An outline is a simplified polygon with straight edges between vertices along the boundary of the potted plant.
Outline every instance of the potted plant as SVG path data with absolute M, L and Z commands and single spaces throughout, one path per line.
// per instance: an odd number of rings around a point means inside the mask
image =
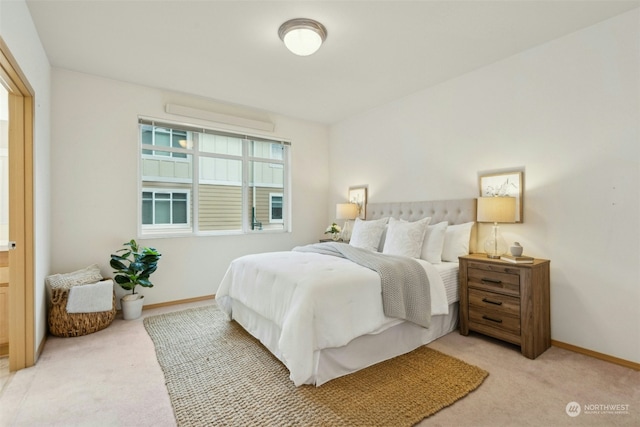
M 150 280 L 150 275 L 156 271 L 158 262 L 161 256 L 155 248 L 138 246 L 140 245 L 133 239 L 123 245 L 126 247 L 115 252 L 117 254 L 111 254 L 110 266 L 114 269 L 115 274 L 114 279 L 123 289 L 132 292 L 121 298 L 121 304 L 124 320 L 130 320 L 140 317 L 142 309 L 144 296 L 136 293 L 135 289 L 137 285 L 145 287 L 154 287 Z
M 340 237 L 341 227 L 339 226 L 334 222 L 325 230 L 324 234 L 331 234 L 332 238 L 332 240 L 337 241 L 338 241 Z

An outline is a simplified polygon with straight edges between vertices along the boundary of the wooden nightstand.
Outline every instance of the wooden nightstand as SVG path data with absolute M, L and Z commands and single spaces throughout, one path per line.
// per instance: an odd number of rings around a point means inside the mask
M 489 258 L 484 254 L 473 254 L 459 258 L 460 264 L 460 334 L 467 336 L 471 330 L 521 346 L 522 355 L 533 360 L 551 346 L 550 327 L 550 260 L 537 259 L 531 264 L 516 264 Z

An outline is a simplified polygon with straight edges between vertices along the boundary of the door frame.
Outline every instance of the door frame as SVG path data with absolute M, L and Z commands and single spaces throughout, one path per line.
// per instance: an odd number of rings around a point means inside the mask
M 34 117 L 34 92 L 2 38 L 0 38 L 0 81 L 9 93 L 9 240 L 16 243 L 16 248 L 9 251 L 9 368 L 12 372 L 35 364 L 34 273 L 33 159 Z

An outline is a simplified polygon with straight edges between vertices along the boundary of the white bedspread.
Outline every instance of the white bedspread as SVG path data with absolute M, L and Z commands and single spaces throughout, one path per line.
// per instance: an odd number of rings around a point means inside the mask
M 216 294 L 217 303 L 229 316 L 233 318 L 231 299 L 235 299 L 278 326 L 281 330 L 279 342 L 280 358 L 290 371 L 290 377 L 296 386 L 303 384 L 313 373 L 313 350 L 344 346 L 357 336 L 379 332 L 402 321 L 386 317 L 383 312 L 380 278 L 377 273 L 345 259 L 315 253 L 295 252 L 273 252 L 242 257 L 233 261 L 224 277 Z M 429 262 L 417 260 L 426 270 L 431 286 L 432 315 L 448 314 L 448 306 L 445 288 L 438 272 Z

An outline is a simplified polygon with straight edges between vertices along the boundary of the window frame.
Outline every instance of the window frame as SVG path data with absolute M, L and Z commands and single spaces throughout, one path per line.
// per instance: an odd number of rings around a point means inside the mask
M 291 150 L 291 142 L 280 137 L 258 135 L 246 132 L 240 132 L 153 119 L 140 116 L 138 120 L 138 213 L 137 218 L 139 239 L 177 237 L 285 233 L 291 232 L 291 195 L 292 191 L 290 166 Z M 226 230 L 199 230 L 199 185 L 215 183 L 200 178 L 200 159 L 205 157 L 242 160 L 242 182 L 235 182 L 242 190 L 241 212 L 242 218 L 240 229 Z M 268 163 L 283 170 L 283 180 L 282 187 L 274 187 L 283 198 L 282 207 L 282 220 L 272 220 L 272 199 L 269 195 L 269 224 L 282 224 L 282 228 L 272 229 L 252 229 L 251 207 L 249 203 L 249 193 L 254 183 L 250 182 L 249 169 L 252 162 Z M 142 143 L 141 130 L 142 125 L 190 131 L 196 134 L 211 134 L 234 137 L 242 140 L 242 155 L 214 153 L 207 151 L 200 151 L 200 137 L 194 134 L 192 144 L 184 148 L 157 146 Z M 186 191 L 188 200 L 188 219 L 189 227 L 150 225 L 142 225 L 142 209 L 143 191 L 158 190 L 175 191 Z M 189 154 L 191 159 L 191 178 L 188 189 L 169 187 L 165 188 L 149 186 L 143 175 L 143 163 L 145 158 L 167 157 L 143 153 L 144 150 L 159 150 L 174 153 L 186 154 L 187 158 L 171 156 L 172 161 L 189 162 Z M 250 146 L 252 141 L 281 145 L 285 146 L 282 159 L 268 158 L 250 155 Z M 162 181 L 152 181 L 160 183 L 184 182 L 169 178 Z
M 283 193 L 271 193 L 270 191 L 269 196 L 269 223 L 275 224 L 278 223 L 283 223 L 284 221 L 284 197 Z M 282 218 L 280 219 L 274 219 L 273 216 L 273 198 L 276 197 L 280 197 L 282 201 L 283 206 L 281 207 L 282 211 Z
M 174 161 L 181 161 L 188 162 L 187 158 L 181 156 L 185 154 L 166 150 L 166 148 L 178 148 L 171 145 L 167 146 L 157 145 L 155 144 L 156 136 L 156 131 L 152 135 L 152 144 L 141 144 L 144 145 L 156 147 L 158 148 L 154 149 L 148 149 L 152 153 L 140 153 L 147 158 L 160 159 L 165 159 L 170 158 Z M 171 143 L 173 142 L 174 130 L 181 130 L 179 129 L 169 128 L 170 132 L 169 135 L 169 139 Z M 167 151 L 170 155 L 167 157 L 156 154 L 157 151 Z M 167 126 L 156 126 L 162 128 L 167 128 Z
M 166 194 L 171 194 L 170 205 L 170 215 L 173 219 L 173 194 L 176 193 L 186 194 L 186 206 L 187 224 L 155 224 L 155 201 L 155 197 L 152 201 L 154 202 L 152 205 L 153 207 L 152 216 L 154 223 L 152 224 L 142 224 L 142 203 L 140 203 L 141 214 L 140 215 L 140 225 L 142 230 L 165 231 L 178 231 L 189 232 L 192 230 L 191 219 L 191 193 L 190 189 L 171 188 L 151 187 L 142 187 L 141 194 L 141 202 L 144 201 L 143 193 L 148 192 L 155 194 L 159 193 Z

